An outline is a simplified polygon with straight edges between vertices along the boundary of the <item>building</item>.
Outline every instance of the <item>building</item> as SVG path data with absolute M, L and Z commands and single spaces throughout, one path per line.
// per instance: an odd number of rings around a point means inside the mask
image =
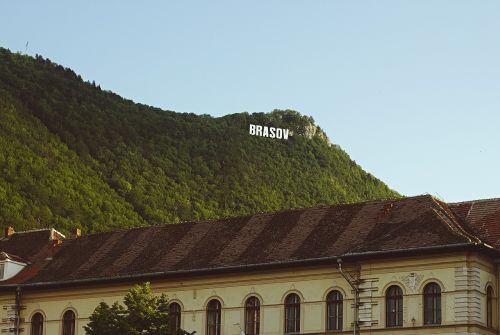
M 67 238 L 53 229 L 15 233 L 11 228 L 0 242 L 0 261 L 3 279 L 0 283 L 0 299 L 3 306 L 2 327 L 7 331 L 36 335 L 82 335 L 89 316 L 100 301 L 120 301 L 132 285 L 150 281 L 155 292 L 169 295 L 174 323 L 199 335 L 274 334 L 323 334 L 332 332 L 346 334 L 498 334 L 500 235 L 500 199 L 483 200 L 449 204 L 426 195 L 410 198 L 298 209 L 210 221 L 136 228 Z

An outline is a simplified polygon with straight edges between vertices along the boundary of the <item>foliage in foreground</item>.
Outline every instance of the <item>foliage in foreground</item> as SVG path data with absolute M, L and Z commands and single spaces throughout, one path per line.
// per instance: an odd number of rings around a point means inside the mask
M 119 334 L 124 335 L 193 335 L 195 332 L 190 333 L 183 330 L 176 331 L 169 329 L 168 300 L 164 293 L 159 296 L 153 294 L 149 283 L 136 286 L 129 290 L 123 301 L 124 306 L 116 302 L 111 306 L 102 301 L 96 308 L 90 317 L 88 325 L 84 327 L 87 335 L 115 335 Z

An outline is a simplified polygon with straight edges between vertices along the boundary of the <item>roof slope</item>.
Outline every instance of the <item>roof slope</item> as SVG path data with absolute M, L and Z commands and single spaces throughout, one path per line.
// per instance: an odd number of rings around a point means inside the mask
M 14 233 L 11 237 L 0 238 L 0 252 L 4 252 L 8 254 L 16 256 L 30 263 L 43 261 L 48 256 L 49 250 L 49 241 L 51 240 L 52 232 L 50 229 L 37 230 Z
M 496 248 L 500 248 L 500 199 L 491 199 L 479 200 L 456 203 L 449 204 L 449 206 L 457 218 L 477 231 L 479 237 Z
M 197 270 L 271 264 L 319 259 L 357 253 L 369 253 L 438 246 L 458 245 L 465 243 L 480 243 L 469 227 L 462 225 L 448 208 L 430 196 L 426 195 L 402 199 L 317 207 L 306 209 L 298 209 L 211 221 L 144 227 L 89 235 L 65 240 L 59 248 L 52 261 L 44 263 L 37 272 L 21 281 L 25 283 L 44 283 L 103 278 L 114 278 L 155 273 Z

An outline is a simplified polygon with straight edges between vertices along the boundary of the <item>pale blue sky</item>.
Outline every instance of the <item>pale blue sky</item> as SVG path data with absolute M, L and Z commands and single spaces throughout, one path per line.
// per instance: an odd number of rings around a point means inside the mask
M 361 166 L 404 195 L 431 193 L 450 202 L 500 196 L 500 1 L 419 0 L 409 1 L 333 1 L 105 1 L 1 1 L 0 6 L 0 46 L 24 52 L 27 40 L 29 54 L 40 54 L 73 69 L 85 78 L 134 101 L 176 111 L 218 116 L 238 112 L 266 112 L 276 108 L 289 108 L 314 117 L 332 140 L 346 150 Z

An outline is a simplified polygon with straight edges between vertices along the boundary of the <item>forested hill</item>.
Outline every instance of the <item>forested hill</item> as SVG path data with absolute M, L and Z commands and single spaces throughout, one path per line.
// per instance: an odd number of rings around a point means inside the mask
M 0 49 L 0 226 L 12 225 L 18 230 L 51 226 L 66 232 L 79 225 L 86 233 L 125 227 L 211 218 L 326 204 L 393 197 L 399 196 L 379 180 L 364 171 L 337 146 L 330 144 L 323 131 L 314 125 L 313 119 L 290 110 L 267 113 L 240 113 L 217 118 L 206 115 L 177 113 L 135 103 L 85 81 L 72 71 L 39 56 L 35 58 Z M 250 123 L 276 126 L 291 129 L 293 134 L 287 141 L 251 136 L 247 131 Z

